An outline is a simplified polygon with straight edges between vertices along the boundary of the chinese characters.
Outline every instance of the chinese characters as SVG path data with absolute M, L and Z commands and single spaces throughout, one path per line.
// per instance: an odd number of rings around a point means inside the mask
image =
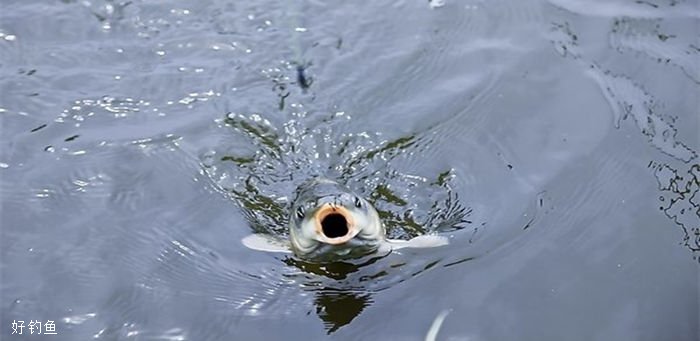
M 24 320 L 13 320 L 11 327 L 12 330 L 11 335 L 36 334 L 53 335 L 57 335 L 55 323 L 53 320 L 48 320 L 44 323 L 38 320 L 29 320 L 26 325 Z

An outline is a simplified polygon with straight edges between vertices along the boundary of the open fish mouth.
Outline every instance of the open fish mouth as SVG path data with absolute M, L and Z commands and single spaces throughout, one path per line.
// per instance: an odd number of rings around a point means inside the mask
M 315 230 L 318 237 L 318 241 L 328 244 L 335 245 L 343 244 L 349 241 L 360 232 L 356 225 L 353 215 L 349 210 L 342 206 L 329 203 L 326 203 L 319 208 L 314 215 Z

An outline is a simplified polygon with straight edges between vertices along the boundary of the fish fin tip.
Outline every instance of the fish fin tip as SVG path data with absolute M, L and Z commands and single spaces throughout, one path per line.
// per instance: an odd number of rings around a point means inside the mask
M 449 239 L 444 236 L 434 235 L 428 234 L 430 235 L 423 235 L 415 237 L 407 241 L 403 240 L 386 240 L 391 244 L 393 249 L 410 248 L 430 248 L 435 247 L 444 246 L 449 244 Z
M 250 249 L 260 251 L 268 252 L 291 253 L 288 243 L 266 234 L 255 233 L 247 236 L 241 239 L 242 244 Z

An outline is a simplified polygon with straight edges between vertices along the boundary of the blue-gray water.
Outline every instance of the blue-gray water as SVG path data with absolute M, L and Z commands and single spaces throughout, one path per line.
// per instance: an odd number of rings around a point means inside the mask
M 498 0 L 429 2 L 424 0 L 351 3 L 347 1 L 42 1 L 2 0 L 0 7 L 0 340 L 41 339 L 26 329 L 28 320 L 55 321 L 58 335 L 40 337 L 61 340 L 390 340 L 423 340 L 437 314 L 448 311 L 437 340 L 700 340 L 699 286 L 700 226 L 700 4 L 694 0 Z M 362 263 L 313 265 L 288 256 L 245 249 L 239 240 L 253 231 L 284 235 L 288 204 L 298 183 L 319 174 L 341 181 L 373 202 L 381 212 L 392 238 L 406 238 L 430 231 L 451 237 L 448 247 L 403 251 Z M 25 320 L 24 335 L 12 334 L 11 324 Z

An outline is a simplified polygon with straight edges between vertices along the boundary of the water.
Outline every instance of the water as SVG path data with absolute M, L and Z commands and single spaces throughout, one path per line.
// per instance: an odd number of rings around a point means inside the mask
M 353 5 L 346 2 L 52 1 L 32 2 L 4 0 L 0 7 L 0 178 L 1 200 L 0 279 L 2 340 L 32 338 L 12 334 L 12 321 L 53 320 L 61 340 L 382 339 L 422 340 L 440 312 L 449 312 L 436 336 L 438 340 L 699 340 L 700 172 L 700 102 L 700 7 L 696 1 L 657 0 L 645 1 L 400 1 Z M 371 200 L 380 211 L 392 238 L 405 238 L 433 231 L 450 237 L 450 246 L 425 250 L 403 250 L 385 257 L 322 265 L 246 249 L 239 240 L 253 231 L 285 235 L 286 209 L 297 185 L 316 173 L 336 178 Z

